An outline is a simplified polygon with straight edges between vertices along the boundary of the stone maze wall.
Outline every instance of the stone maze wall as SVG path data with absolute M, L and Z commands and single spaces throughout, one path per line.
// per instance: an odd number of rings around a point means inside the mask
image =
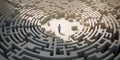
M 84 0 L 56 0 L 8 0 L 0 0 L 0 60 L 120 60 L 120 1 L 118 0 L 88 0 L 90 1 Z M 64 40 L 58 37 L 54 37 L 46 33 L 45 33 L 44 29 L 40 26 L 45 23 L 51 19 L 51 18 L 55 18 L 57 19 L 61 17 L 62 17 L 66 19 L 66 20 L 75 19 L 82 25 L 84 26 L 84 27 L 82 31 L 78 31 L 74 34 L 70 36 L 69 35 L 69 40 Z

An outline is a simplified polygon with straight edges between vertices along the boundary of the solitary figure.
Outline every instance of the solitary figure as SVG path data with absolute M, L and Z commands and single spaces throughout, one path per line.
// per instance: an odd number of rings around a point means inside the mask
M 61 32 L 60 33 L 61 28 L 60 23 L 58 26 L 58 31 L 60 34 Z

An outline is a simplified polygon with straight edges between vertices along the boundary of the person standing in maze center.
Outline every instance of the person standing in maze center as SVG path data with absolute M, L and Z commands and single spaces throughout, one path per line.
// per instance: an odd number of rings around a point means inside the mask
M 61 33 L 60 30 L 61 32 L 61 25 L 59 23 L 58 28 L 58 32 Z

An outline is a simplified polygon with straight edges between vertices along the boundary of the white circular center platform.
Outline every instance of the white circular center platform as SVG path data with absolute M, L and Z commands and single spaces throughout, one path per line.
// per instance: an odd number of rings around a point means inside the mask
M 80 25 L 80 23 L 73 19 L 73 21 L 71 22 L 67 20 L 64 18 L 57 19 L 53 18 L 52 19 L 43 25 L 42 24 L 42 28 L 45 28 L 45 31 L 49 34 L 55 33 L 53 34 L 57 37 L 60 37 L 61 39 L 68 40 L 69 36 L 73 34 L 78 31 L 82 31 L 83 27 L 83 25 Z M 59 34 L 58 27 L 60 23 L 61 29 Z M 76 28 L 76 30 L 72 30 L 72 26 L 75 26 Z

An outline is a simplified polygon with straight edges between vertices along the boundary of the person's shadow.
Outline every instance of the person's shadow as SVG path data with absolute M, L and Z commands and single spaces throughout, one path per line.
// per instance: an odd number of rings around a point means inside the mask
M 58 34 L 64 35 L 66 34 L 60 33 Z

